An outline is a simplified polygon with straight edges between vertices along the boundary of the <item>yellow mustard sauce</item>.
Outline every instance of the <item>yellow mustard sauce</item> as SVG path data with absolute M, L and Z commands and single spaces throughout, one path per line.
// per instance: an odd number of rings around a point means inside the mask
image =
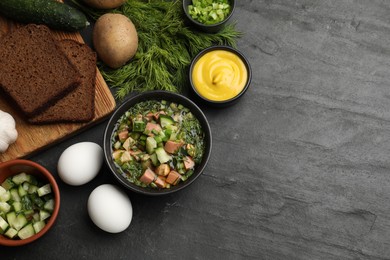
M 216 51 L 211 51 L 203 55 L 195 64 L 191 75 L 194 86 L 198 93 L 207 99 L 215 101 L 223 101 L 236 97 L 243 89 L 247 81 L 248 73 L 245 65 L 239 56 L 231 52 L 223 50 L 214 50 Z

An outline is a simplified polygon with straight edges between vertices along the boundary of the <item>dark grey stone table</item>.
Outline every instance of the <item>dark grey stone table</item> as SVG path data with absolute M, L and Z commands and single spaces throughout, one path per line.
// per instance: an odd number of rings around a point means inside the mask
M 55 226 L 48 234 L 33 244 L 18 248 L 0 247 L 0 259 L 311 259 L 390 259 L 390 1 L 306 0 L 285 1 L 269 0 L 239 0 L 235 16 L 237 27 L 246 34 L 239 40 L 238 47 L 250 60 L 254 73 L 251 87 L 241 101 L 233 107 L 220 110 L 203 107 L 213 132 L 214 148 L 208 167 L 202 176 L 187 189 L 172 195 L 157 198 L 147 197 L 127 192 L 133 204 L 134 215 L 130 228 L 119 234 L 108 234 L 98 229 L 89 219 L 86 208 L 87 197 L 95 187 L 104 183 L 116 183 L 105 165 L 94 181 L 80 187 L 67 186 L 58 179 L 56 165 L 61 152 L 72 144 L 83 141 L 90 141 L 102 144 L 105 122 L 31 158 L 50 169 L 59 181 L 62 196 L 60 214 Z

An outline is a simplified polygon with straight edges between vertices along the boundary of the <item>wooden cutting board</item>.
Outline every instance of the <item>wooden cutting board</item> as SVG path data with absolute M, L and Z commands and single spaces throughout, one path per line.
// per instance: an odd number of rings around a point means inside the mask
M 116 105 L 115 99 L 112 95 L 110 90 L 98 69 L 97 71 L 95 107 L 95 117 L 91 122 L 85 123 L 70 123 L 58 124 L 34 125 L 27 123 L 19 113 L 11 105 L 3 96 L 0 96 L 0 109 L 12 115 L 16 122 L 16 128 L 19 135 L 17 141 L 9 147 L 5 153 L 0 153 L 0 162 L 4 162 L 13 159 L 26 157 L 60 141 L 80 131 L 97 123 L 111 114 L 111 112 L 115 109 Z M 18 25 L 0 16 L 0 38 L 2 37 L 11 30 L 15 29 Z M 83 43 L 83 39 L 79 33 L 66 33 L 58 31 L 53 31 L 54 36 L 59 39 L 73 39 Z

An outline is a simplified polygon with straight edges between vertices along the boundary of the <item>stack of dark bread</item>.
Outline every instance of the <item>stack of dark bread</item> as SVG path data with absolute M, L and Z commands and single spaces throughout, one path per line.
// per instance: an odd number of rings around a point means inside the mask
M 3 93 L 24 115 L 27 121 L 33 124 L 41 124 L 63 122 L 88 122 L 94 118 L 95 106 L 96 53 L 86 45 L 73 40 L 56 40 L 52 35 L 48 27 L 41 25 L 30 24 L 18 28 L 0 39 L 0 87 Z

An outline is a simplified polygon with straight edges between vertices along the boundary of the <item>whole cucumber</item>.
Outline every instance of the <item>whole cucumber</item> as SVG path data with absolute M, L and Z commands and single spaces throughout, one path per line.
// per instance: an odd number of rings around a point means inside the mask
M 0 14 L 12 20 L 23 23 L 27 23 L 44 24 L 53 29 L 68 31 L 76 31 L 84 28 L 89 25 L 89 23 L 85 15 L 80 11 L 66 4 L 52 0 L 0 0 Z

